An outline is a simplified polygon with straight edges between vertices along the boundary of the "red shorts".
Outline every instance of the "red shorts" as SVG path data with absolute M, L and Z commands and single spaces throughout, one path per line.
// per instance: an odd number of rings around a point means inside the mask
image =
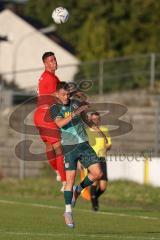
M 36 109 L 34 113 L 34 122 L 36 127 L 39 131 L 41 137 L 44 142 L 47 142 L 53 144 L 59 141 L 61 141 L 61 137 L 60 130 L 58 127 L 50 117 L 49 110 L 50 109 L 45 109 L 41 107 L 40 107 Z

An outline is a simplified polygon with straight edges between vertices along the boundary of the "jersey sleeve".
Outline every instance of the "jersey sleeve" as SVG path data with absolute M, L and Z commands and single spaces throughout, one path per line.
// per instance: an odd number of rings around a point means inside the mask
M 52 119 L 55 120 L 57 118 L 62 118 L 63 116 L 60 110 L 60 106 L 57 104 L 53 104 L 50 108 L 50 114 Z

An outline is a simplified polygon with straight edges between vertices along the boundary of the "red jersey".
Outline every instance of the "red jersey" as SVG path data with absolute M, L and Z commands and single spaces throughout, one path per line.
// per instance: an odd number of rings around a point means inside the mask
M 53 105 L 53 99 L 52 95 L 56 90 L 57 85 L 60 81 L 56 75 L 55 74 L 48 71 L 44 71 L 39 80 L 38 89 L 37 88 L 38 98 L 38 105 L 39 107 L 43 105 L 43 108 L 51 105 L 52 103 Z M 47 96 L 44 96 L 45 95 Z
M 54 103 L 54 97 L 51 95 L 56 91 L 57 85 L 60 81 L 55 74 L 52 73 L 47 71 L 44 71 L 40 78 L 37 91 L 38 95 L 38 108 L 35 110 L 34 115 L 34 121 L 35 125 L 39 131 L 41 137 L 43 141 L 52 144 L 54 144 L 60 141 L 61 141 L 61 137 L 60 130 L 57 126 L 52 119 L 50 119 L 49 107 Z M 48 151 L 46 147 L 46 152 L 49 164 L 50 164 L 52 168 L 58 171 L 61 177 L 61 181 L 66 181 L 66 176 L 64 168 L 64 162 L 63 157 L 64 156 L 60 155 L 59 156 L 55 155 L 54 151 Z
M 49 108 L 51 105 L 55 103 L 55 99 L 52 95 L 56 90 L 57 85 L 60 81 L 59 80 L 53 73 L 46 71 L 44 71 L 44 72 L 41 76 L 39 81 L 37 93 L 38 93 L 38 98 L 37 107 L 34 113 L 34 121 L 35 125 L 38 129 L 40 131 L 40 135 L 44 142 L 48 142 L 52 144 L 58 141 L 60 141 L 60 133 L 59 129 L 54 122 L 50 117 L 50 113 Z

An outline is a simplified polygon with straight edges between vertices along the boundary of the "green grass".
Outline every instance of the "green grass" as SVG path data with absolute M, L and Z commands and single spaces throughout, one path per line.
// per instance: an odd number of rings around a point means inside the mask
M 74 210 L 74 217 L 76 225 L 76 229 L 69 229 L 65 226 L 63 218 L 64 205 L 63 200 L 63 195 L 59 192 L 60 184 L 57 184 L 53 178 L 43 178 L 41 179 L 26 179 L 22 181 L 10 179 L 0 181 L 0 240 L 19 240 L 23 239 L 30 240 L 59 240 L 102 239 L 108 239 L 112 240 L 119 239 L 124 240 L 131 239 L 135 240 L 156 239 L 160 239 L 160 213 L 158 210 L 160 206 L 159 196 L 160 188 L 155 188 L 148 186 L 144 186 L 134 183 L 121 181 L 119 182 L 111 182 L 107 192 L 101 197 L 100 211 L 95 213 L 90 210 L 90 203 L 82 200 L 82 198 L 78 199 L 76 207 Z

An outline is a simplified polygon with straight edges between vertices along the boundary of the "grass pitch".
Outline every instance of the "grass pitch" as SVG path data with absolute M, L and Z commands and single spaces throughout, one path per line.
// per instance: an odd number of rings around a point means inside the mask
M 60 186 L 52 182 L 51 179 L 31 179 L 22 181 L 10 180 L 0 182 L 0 239 L 11 240 L 51 240 L 49 239 L 58 240 L 75 240 L 85 239 L 83 240 L 98 239 L 123 240 L 134 239 L 139 240 L 160 239 L 160 220 L 159 203 L 154 204 L 155 197 L 154 199 L 152 195 L 152 202 L 148 202 L 148 198 L 143 193 L 145 186 L 141 186 L 133 183 L 123 182 L 119 182 L 111 183 L 110 189 L 101 199 L 100 211 L 95 213 L 90 210 L 90 202 L 84 202 L 80 197 L 74 210 L 74 218 L 76 225 L 75 229 L 69 229 L 65 226 L 63 216 L 64 209 L 63 196 L 59 191 Z M 128 187 L 128 195 L 131 194 L 132 198 L 128 198 L 122 201 L 126 191 L 122 191 L 122 185 Z M 154 195 L 156 190 L 158 192 L 160 188 L 154 188 L 148 187 L 148 194 Z M 134 192 L 136 187 L 137 191 L 138 197 L 136 201 L 135 199 Z M 140 190 L 141 189 L 142 194 L 140 197 Z M 134 184 L 134 191 L 132 188 Z M 120 192 L 118 193 L 118 188 Z

